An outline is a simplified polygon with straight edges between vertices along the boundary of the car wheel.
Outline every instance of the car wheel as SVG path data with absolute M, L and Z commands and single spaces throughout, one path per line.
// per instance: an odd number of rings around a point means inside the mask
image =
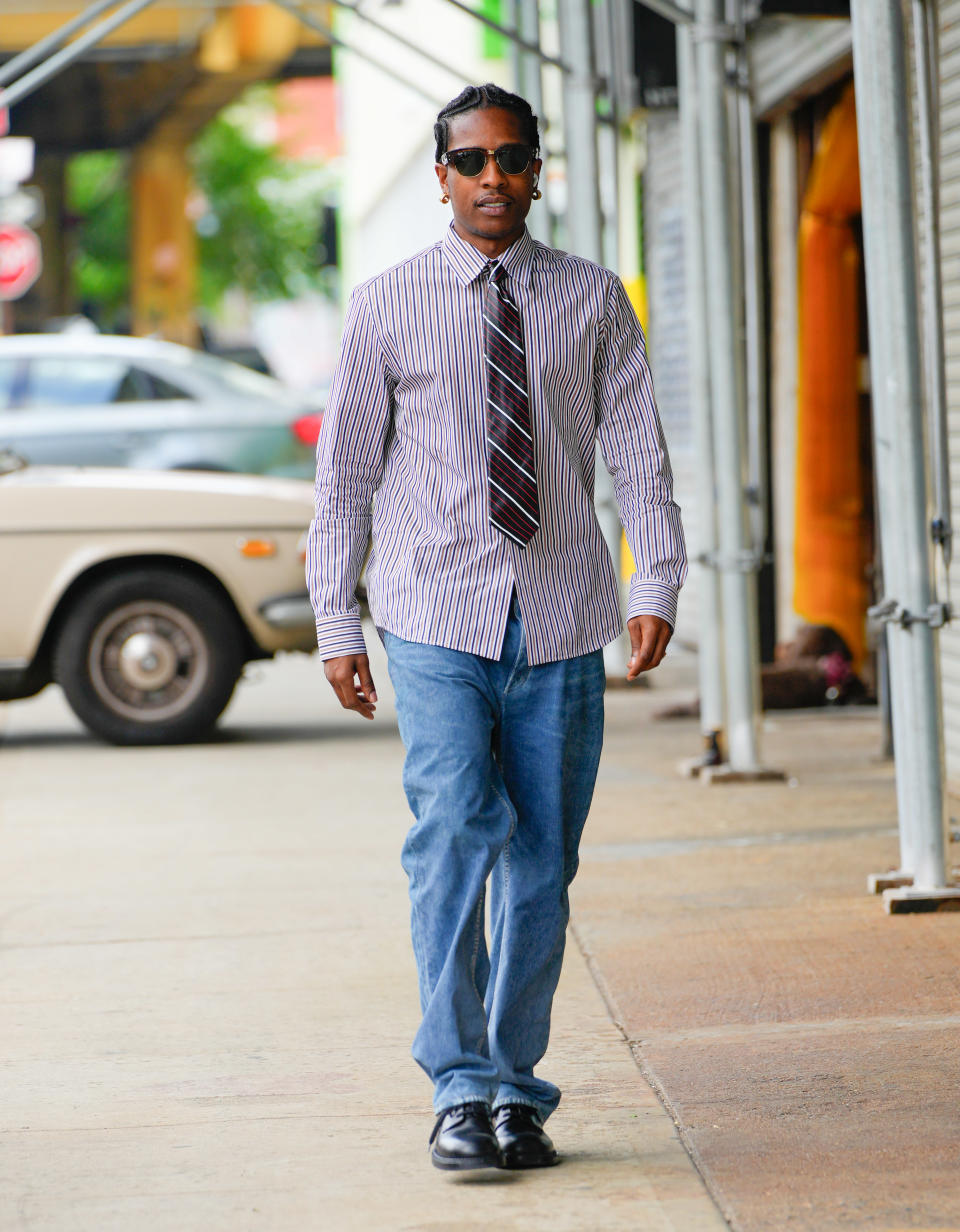
M 202 580 L 168 570 L 140 568 L 102 580 L 81 596 L 68 614 L 53 653 L 53 675 L 77 716 L 94 732 L 114 744 L 165 744 L 189 741 L 211 729 L 230 700 L 244 661 L 236 615 L 227 602 Z

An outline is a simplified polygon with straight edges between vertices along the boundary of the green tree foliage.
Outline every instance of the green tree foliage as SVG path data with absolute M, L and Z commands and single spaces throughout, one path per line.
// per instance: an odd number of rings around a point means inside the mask
M 198 222 L 200 250 L 200 300 L 207 307 L 214 308 L 228 289 L 239 286 L 254 300 L 292 298 L 318 285 L 316 248 L 326 176 L 282 159 L 275 147 L 254 141 L 245 127 L 233 122 L 228 112 L 209 124 L 194 144 L 191 155 L 196 184 L 207 205 Z
M 276 147 L 255 140 L 255 118 L 272 104 L 272 96 L 262 88 L 252 100 L 228 109 L 206 126 L 192 146 L 190 156 L 198 197 L 193 203 L 199 244 L 199 304 L 215 312 L 227 290 L 238 287 L 255 300 L 291 298 L 313 288 L 326 288 L 317 249 L 322 204 L 331 196 L 331 182 L 326 170 L 284 160 Z M 94 309 L 105 328 L 115 328 L 128 313 L 130 290 L 130 225 L 129 156 L 116 152 L 91 152 L 72 158 L 68 168 L 68 208 L 74 220 L 73 277 L 77 301 Z
M 128 311 L 130 292 L 129 232 L 130 226 L 130 196 L 127 184 L 128 157 L 113 151 L 97 151 L 74 157 L 67 166 L 67 209 L 73 220 L 72 235 L 72 274 L 75 297 L 82 308 L 93 308 L 105 328 L 116 329 Z

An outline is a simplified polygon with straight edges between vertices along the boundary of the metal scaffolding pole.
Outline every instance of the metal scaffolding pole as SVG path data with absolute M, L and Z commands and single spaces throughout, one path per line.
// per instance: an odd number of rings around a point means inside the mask
M 767 422 L 765 360 L 765 334 L 762 245 L 760 215 L 758 156 L 749 60 L 744 42 L 738 49 L 736 102 L 739 145 L 739 161 L 741 190 L 746 402 L 747 408 L 748 498 L 751 524 L 752 544 L 759 568 L 765 554 L 769 489 L 767 471 Z
M 472 74 L 463 71 L 448 60 L 432 54 L 419 43 L 406 37 L 399 31 L 393 29 L 364 11 L 358 3 L 353 3 L 348 0 L 331 0 L 334 5 L 351 13 L 353 17 L 367 24 L 406 50 L 411 51 L 429 63 L 445 72 L 461 83 L 470 80 Z
M 562 58 L 558 59 L 546 53 L 540 48 L 539 44 L 523 36 L 518 29 L 512 29 L 497 22 L 482 12 L 473 8 L 463 0 L 446 0 L 447 3 L 464 12 L 488 28 L 510 40 L 523 50 L 536 57 L 544 64 L 548 64 L 565 72 L 576 72 L 573 63 Z
M 386 63 L 372 56 L 360 48 L 338 36 L 329 25 L 321 21 L 308 11 L 302 8 L 293 0 L 272 0 L 280 7 L 287 11 L 304 25 L 318 33 L 328 40 L 331 46 L 338 47 L 346 53 L 364 61 L 386 76 L 415 93 L 435 107 L 441 107 L 444 101 L 440 95 L 431 93 Z
M 890 658 L 897 793 L 904 872 L 914 884 L 883 891 L 887 911 L 923 909 L 960 896 L 960 889 L 947 887 L 943 741 L 936 626 L 944 620 L 943 607 L 934 603 L 921 366 L 916 239 L 910 134 L 911 106 L 908 90 L 903 15 L 900 0 L 853 0 L 851 7 L 867 289 L 878 502 L 886 599 L 876 612 L 886 620 Z
M 701 567 L 697 578 L 698 620 L 698 664 L 700 703 L 700 724 L 705 746 L 703 758 L 690 764 L 691 771 L 723 761 L 722 735 L 725 725 L 724 716 L 722 646 L 723 642 L 720 586 L 716 563 L 718 549 L 715 456 L 711 418 L 708 344 L 709 326 L 703 271 L 705 262 L 702 227 L 697 87 L 693 38 L 689 25 L 679 25 L 676 32 L 677 44 L 679 111 L 684 180 L 684 244 L 689 345 L 690 401 L 695 437 L 698 494 L 696 560 Z
M 50 34 L 40 39 L 0 67 L 0 85 L 13 80 L 65 44 L 73 35 L 100 15 L 119 4 L 119 0 L 95 0 L 88 7 Z
M 723 640 L 730 772 L 740 777 L 767 777 L 760 765 L 758 742 L 759 685 L 755 557 L 746 516 L 743 365 L 738 326 L 741 314 L 737 293 L 739 282 L 736 258 L 741 243 L 730 171 L 732 155 L 727 87 L 726 57 L 730 31 L 724 22 L 724 0 L 697 0 L 695 30 L 700 146 L 704 269 L 709 319 L 710 383 L 717 476 L 719 551 L 717 556 L 724 623 Z
M 585 0 L 559 0 L 558 17 L 562 59 L 570 68 L 563 79 L 564 145 L 566 150 L 569 237 L 572 251 L 597 263 L 603 263 L 602 224 L 598 189 L 599 177 L 596 135 L 597 126 L 596 85 L 591 11 Z M 613 560 L 619 582 L 622 531 L 612 480 L 598 456 L 595 484 L 595 501 L 598 519 Z M 604 649 L 606 675 L 612 679 L 622 678 L 629 655 L 629 639 L 624 634 Z M 623 587 L 620 582 L 621 610 L 625 609 Z
M 111 16 L 106 17 L 66 46 L 16 80 L 14 84 L 0 91 L 0 106 L 11 107 L 25 98 L 80 57 L 114 30 L 154 2 L 154 0 L 129 0 Z M 28 58 L 30 62 L 34 62 L 43 55 L 48 47 L 63 41 L 65 26 L 48 40 L 43 40 L 33 49 Z M 95 14 L 103 11 L 105 6 L 101 4 L 93 4 L 68 26 L 71 30 L 88 23 Z M 43 50 L 37 51 L 42 44 Z M 24 59 L 17 57 L 23 64 Z
M 567 186 L 570 244 L 575 253 L 598 263 L 602 262 L 601 218 L 598 187 L 599 173 L 596 139 L 596 89 L 593 39 L 590 9 L 584 0 L 558 0 L 558 16 L 561 56 L 569 68 L 563 79 L 564 145 L 568 169 Z
M 542 79 L 542 62 L 539 57 L 513 41 L 511 45 L 514 74 L 517 90 L 529 103 L 540 122 L 542 147 L 546 142 Z M 507 10 L 511 24 L 526 43 L 540 47 L 539 0 L 510 0 Z M 528 229 L 535 238 L 549 245 L 552 240 L 552 225 L 549 207 L 547 175 L 542 175 L 539 185 L 543 198 L 539 205 L 535 204 L 527 218 Z

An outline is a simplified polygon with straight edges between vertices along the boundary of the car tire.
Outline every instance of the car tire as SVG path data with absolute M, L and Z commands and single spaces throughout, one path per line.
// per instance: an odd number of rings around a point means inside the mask
M 244 662 L 238 618 L 228 601 L 201 579 L 167 569 L 138 568 L 105 578 L 83 593 L 69 611 L 54 647 L 52 673 L 76 715 L 98 736 L 119 745 L 156 745 L 188 742 L 210 731 L 230 700 Z

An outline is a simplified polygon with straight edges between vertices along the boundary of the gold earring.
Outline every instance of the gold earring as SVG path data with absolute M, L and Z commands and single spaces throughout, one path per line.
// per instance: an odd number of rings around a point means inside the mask
M 448 203 L 450 199 L 448 195 L 445 192 L 440 199 L 440 204 L 444 204 Z
M 537 188 L 535 188 L 532 194 L 532 198 L 535 200 L 539 200 L 543 197 L 541 191 Z

